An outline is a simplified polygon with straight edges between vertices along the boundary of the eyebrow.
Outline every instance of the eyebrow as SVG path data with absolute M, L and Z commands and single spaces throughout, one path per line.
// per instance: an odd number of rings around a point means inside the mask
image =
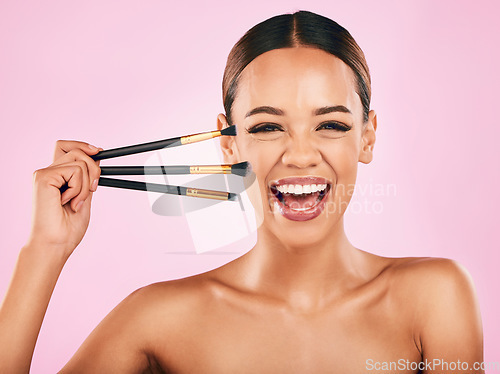
M 314 114 L 317 115 L 322 115 L 334 112 L 340 112 L 352 114 L 352 112 L 346 107 L 342 105 L 337 105 L 335 106 L 328 106 L 320 108 L 314 111 Z
M 259 106 L 249 111 L 245 116 L 245 118 L 254 115 L 263 113 L 268 114 L 274 115 L 278 115 L 282 116 L 286 113 L 281 109 L 269 106 Z M 337 105 L 335 106 L 328 106 L 317 109 L 313 111 L 313 115 L 322 115 L 334 112 L 339 112 L 353 114 L 348 108 L 343 105 Z
M 258 114 L 263 113 L 274 115 L 284 115 L 284 111 L 280 109 L 269 106 L 259 106 L 249 111 L 245 116 L 245 118 L 254 115 Z

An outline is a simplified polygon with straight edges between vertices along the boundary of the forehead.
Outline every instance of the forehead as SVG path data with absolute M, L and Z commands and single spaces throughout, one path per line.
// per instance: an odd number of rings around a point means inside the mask
M 286 48 L 269 51 L 257 57 L 245 68 L 240 76 L 236 98 L 233 106 L 235 113 L 263 105 L 275 106 L 289 112 L 309 110 L 332 105 L 344 105 L 355 114 L 362 111 L 361 103 L 356 91 L 355 79 L 352 70 L 342 61 L 333 55 L 316 48 L 301 47 L 297 48 Z

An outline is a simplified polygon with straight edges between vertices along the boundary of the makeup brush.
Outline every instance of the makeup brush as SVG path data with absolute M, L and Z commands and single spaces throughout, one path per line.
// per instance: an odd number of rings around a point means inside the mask
M 235 201 L 238 194 L 221 191 L 210 190 L 179 186 L 167 185 L 134 181 L 114 179 L 110 178 L 104 178 L 100 177 L 98 184 L 101 186 L 111 187 L 134 190 L 147 191 L 169 194 L 189 196 L 193 197 L 206 198 L 218 200 L 226 200 Z
M 167 147 L 173 147 L 197 142 L 221 136 L 236 136 L 236 127 L 233 125 L 221 130 L 189 135 L 145 143 L 101 151 L 95 155 L 90 157 L 95 160 L 100 160 L 124 156 L 161 149 Z
M 165 166 L 101 166 L 101 175 L 156 175 L 195 174 L 232 174 L 244 177 L 251 172 L 251 165 L 247 162 L 242 162 L 232 165 L 228 164 L 220 165 L 203 165 L 191 166 L 187 165 Z

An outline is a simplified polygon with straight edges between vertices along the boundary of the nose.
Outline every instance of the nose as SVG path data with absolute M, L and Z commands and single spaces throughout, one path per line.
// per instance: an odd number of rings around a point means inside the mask
M 313 167 L 317 165 L 321 162 L 322 156 L 319 150 L 315 145 L 313 141 L 306 136 L 297 136 L 288 138 L 285 151 L 282 156 L 282 160 L 283 164 L 290 167 L 303 168 Z

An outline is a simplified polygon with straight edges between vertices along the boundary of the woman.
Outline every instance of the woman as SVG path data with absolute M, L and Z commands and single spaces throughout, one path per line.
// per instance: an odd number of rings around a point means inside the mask
M 432 373 L 483 372 L 475 365 L 482 361 L 482 337 L 480 316 L 472 283 L 466 272 L 451 260 L 422 258 L 383 258 L 355 248 L 346 237 L 342 219 L 354 188 L 358 162 L 371 162 L 378 119 L 370 106 L 370 79 L 363 53 L 347 31 L 329 19 L 306 11 L 271 18 L 250 29 L 230 52 L 223 82 L 224 113 L 218 116 L 219 129 L 235 123 L 239 135 L 220 140 L 226 163 L 250 161 L 258 181 L 260 198 L 254 200 L 262 219 L 256 246 L 245 255 L 217 269 L 189 278 L 150 285 L 131 294 L 100 323 L 61 372 L 117 373 L 156 372 L 187 373 L 297 373 L 420 372 Z M 89 157 L 100 150 L 82 142 L 61 141 L 57 143 L 54 164 L 35 173 L 33 225 L 30 238 L 21 251 L 14 275 L 0 312 L 0 372 L 28 372 L 37 336 L 51 295 L 62 267 L 82 238 L 89 222 L 92 193 L 96 191 L 100 167 Z M 68 187 L 62 194 L 59 189 L 67 183 Z

